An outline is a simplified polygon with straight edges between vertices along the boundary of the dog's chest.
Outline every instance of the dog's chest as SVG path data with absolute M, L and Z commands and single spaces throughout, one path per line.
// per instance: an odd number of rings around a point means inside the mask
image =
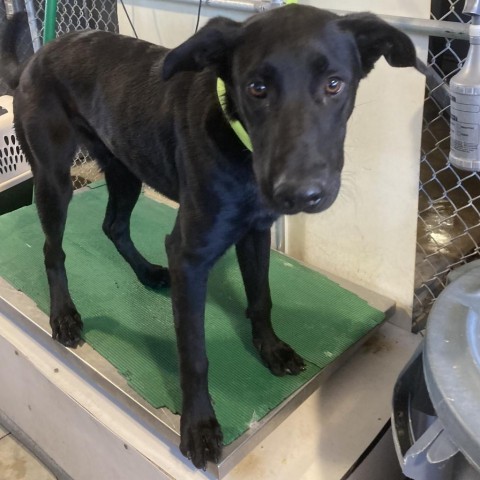
M 256 212 L 252 219 L 251 224 L 251 228 L 258 230 L 265 230 L 271 228 L 272 224 L 277 220 L 278 216 L 270 211 L 264 209 Z
M 244 179 L 238 182 L 232 192 L 236 206 L 239 224 L 243 224 L 249 229 L 264 230 L 270 228 L 274 221 L 278 218 L 277 214 L 267 207 L 261 193 L 254 176 L 253 171 L 250 167 L 248 173 Z
M 244 229 L 264 230 L 270 228 L 274 222 L 278 217 L 278 215 L 266 207 L 260 193 L 258 188 L 254 184 L 247 187 L 243 186 L 243 193 L 234 208 L 236 217 L 234 221 L 237 225 L 242 225 Z

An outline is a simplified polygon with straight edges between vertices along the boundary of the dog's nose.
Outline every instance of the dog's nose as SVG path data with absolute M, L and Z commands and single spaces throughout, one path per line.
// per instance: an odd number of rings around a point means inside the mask
M 298 211 L 311 209 L 317 206 L 321 202 L 323 197 L 322 190 L 319 185 L 310 185 L 300 186 L 286 182 L 279 185 L 277 185 L 274 191 L 274 200 L 281 209 L 288 211 Z

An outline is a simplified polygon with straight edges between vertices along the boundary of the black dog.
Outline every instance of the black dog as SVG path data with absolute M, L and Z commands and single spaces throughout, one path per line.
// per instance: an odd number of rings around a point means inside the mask
M 128 37 L 102 32 L 71 33 L 45 46 L 24 65 L 19 67 L 13 54 L 16 35 L 16 17 L 6 26 L 1 61 L 4 76 L 14 90 L 15 131 L 34 172 L 36 202 L 46 238 L 44 252 L 51 299 L 51 325 L 54 338 L 68 346 L 76 346 L 81 336 L 82 322 L 68 291 L 62 243 L 68 205 L 72 195 L 70 165 L 78 145 L 86 146 L 105 173 L 109 198 L 103 229 L 143 284 L 159 288 L 171 282 L 173 308 L 178 344 L 183 402 L 180 449 L 200 468 L 209 460 L 217 461 L 221 452 L 222 434 L 210 401 L 207 378 L 208 363 L 205 350 L 204 315 L 207 278 L 211 266 L 230 246 L 235 245 L 248 299 L 247 316 L 251 319 L 254 343 L 263 361 L 275 375 L 296 374 L 304 368 L 304 361 L 274 333 L 271 322 L 271 303 L 268 280 L 270 226 L 280 214 L 323 211 L 333 203 L 339 191 L 346 123 L 352 111 L 358 85 L 382 54 L 393 67 L 416 66 L 415 48 L 407 36 L 371 14 L 354 14 L 343 17 L 311 7 L 292 5 L 257 15 L 242 23 L 218 17 L 173 51 Z M 166 240 L 169 269 L 147 263 L 132 243 L 129 230 L 130 216 L 144 182 L 180 204 L 175 226 Z M 229 120 L 239 120 L 251 137 L 252 154 L 234 133 Z M 218 76 L 226 83 L 225 112 L 221 108 L 216 86 Z

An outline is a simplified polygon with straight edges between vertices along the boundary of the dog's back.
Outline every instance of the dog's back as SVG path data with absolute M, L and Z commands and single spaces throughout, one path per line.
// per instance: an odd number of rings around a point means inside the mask
M 178 199 L 176 171 L 174 164 L 175 137 L 173 126 L 174 102 L 177 116 L 184 116 L 186 109 L 180 104 L 185 100 L 192 82 L 186 79 L 164 82 L 161 75 L 163 60 L 168 49 L 129 37 L 102 31 L 84 31 L 67 34 L 49 43 L 23 65 L 16 63 L 11 47 L 15 42 L 18 22 L 15 16 L 4 36 L 2 60 L 4 66 L 1 72 L 13 89 L 18 86 L 15 96 L 16 125 L 18 130 L 25 130 L 29 124 L 45 124 L 61 111 L 62 121 L 73 128 L 78 145 L 84 145 L 103 168 L 113 157 L 122 162 L 139 178 L 174 200 Z M 152 155 L 157 158 L 157 165 L 152 169 L 151 162 Z M 43 160 L 29 157 L 35 171 L 35 163 Z M 171 90 L 184 89 L 183 95 Z M 63 130 L 59 123 L 57 130 Z

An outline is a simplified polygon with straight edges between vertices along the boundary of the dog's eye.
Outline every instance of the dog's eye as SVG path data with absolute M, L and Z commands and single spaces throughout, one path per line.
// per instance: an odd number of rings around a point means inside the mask
M 250 83 L 247 88 L 247 92 L 252 96 L 258 99 L 263 99 L 267 97 L 267 88 L 265 84 L 261 82 L 257 81 Z
M 326 84 L 325 87 L 325 92 L 329 95 L 336 95 L 341 92 L 344 86 L 344 83 L 341 79 L 334 77 L 328 79 Z

